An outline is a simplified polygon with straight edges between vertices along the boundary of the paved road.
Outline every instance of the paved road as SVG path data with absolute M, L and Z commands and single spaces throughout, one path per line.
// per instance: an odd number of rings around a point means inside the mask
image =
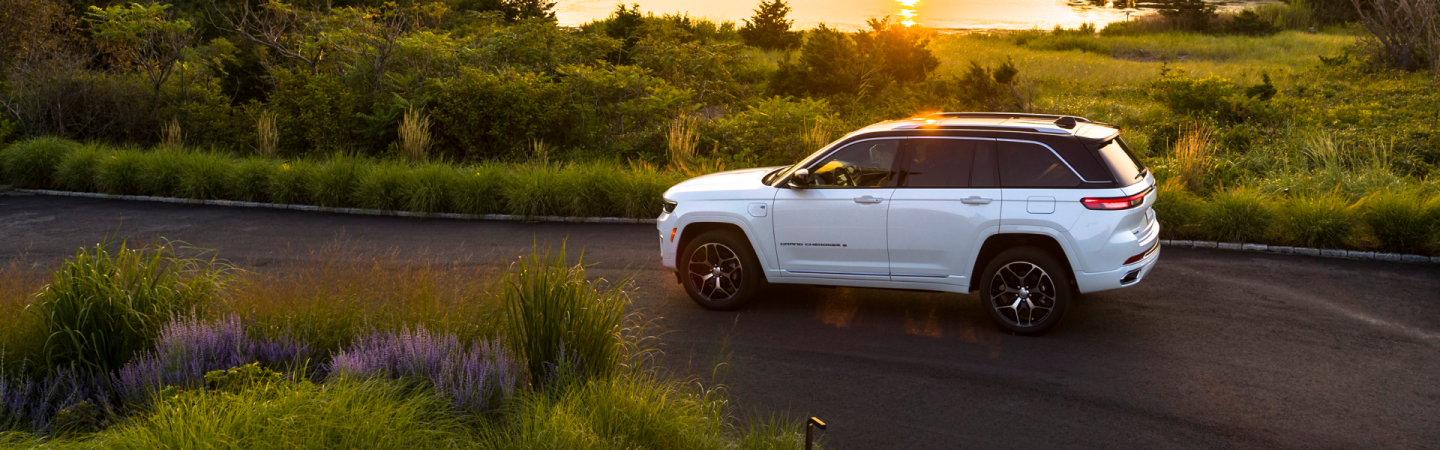
M 650 226 L 471 222 L 347 216 L 300 212 L 30 196 L 0 196 L 0 258 L 28 253 L 30 260 L 56 261 L 107 236 L 161 236 L 219 250 L 224 258 L 253 264 L 302 259 L 340 237 L 350 244 L 390 247 L 502 265 L 535 242 L 582 248 L 601 274 L 635 273 L 640 294 L 635 301 L 671 331 L 665 338 L 668 363 L 677 368 L 730 351 L 733 369 L 726 379 L 733 403 L 743 408 L 820 416 L 833 426 L 824 436 L 833 448 L 1272 448 L 1440 448 L 1440 267 L 1207 250 L 1166 249 L 1157 268 L 1138 287 L 1081 297 L 1058 328 L 1044 337 L 1019 337 L 998 332 L 971 296 L 799 287 L 777 288 L 745 311 L 718 314 L 693 306 L 670 274 L 659 270 L 655 233 Z

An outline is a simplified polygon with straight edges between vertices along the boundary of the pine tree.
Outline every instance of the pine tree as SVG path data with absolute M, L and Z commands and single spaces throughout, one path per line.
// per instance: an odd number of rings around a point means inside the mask
M 761 1 L 752 18 L 744 20 L 745 24 L 738 32 L 746 45 L 768 49 L 791 49 L 799 46 L 802 40 L 801 32 L 790 30 L 794 21 L 785 19 L 791 9 L 783 0 Z

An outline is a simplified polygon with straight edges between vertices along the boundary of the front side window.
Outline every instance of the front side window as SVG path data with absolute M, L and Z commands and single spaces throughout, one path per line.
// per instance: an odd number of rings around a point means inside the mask
M 836 152 L 810 170 L 811 188 L 860 188 L 892 186 L 897 174 L 893 168 L 901 140 L 884 139 L 858 142 L 849 145 Z
M 1000 173 L 1000 180 L 1003 187 L 1012 188 L 1068 188 L 1080 186 L 1081 179 L 1052 151 L 1046 147 L 1033 143 L 1001 141 L 998 146 L 998 154 Z
M 956 139 L 912 139 L 908 141 L 904 173 L 904 186 L 914 188 L 969 188 L 975 151 L 979 141 Z

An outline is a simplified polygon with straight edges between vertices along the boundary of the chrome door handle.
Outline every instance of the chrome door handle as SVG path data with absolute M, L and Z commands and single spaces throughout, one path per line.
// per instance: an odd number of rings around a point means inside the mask
M 989 198 L 984 198 L 976 196 L 973 196 L 961 199 L 961 202 L 965 204 L 982 205 L 991 203 L 993 200 Z
M 885 199 L 881 198 L 868 195 L 860 197 L 854 198 L 855 203 L 870 204 L 874 204 L 882 202 Z

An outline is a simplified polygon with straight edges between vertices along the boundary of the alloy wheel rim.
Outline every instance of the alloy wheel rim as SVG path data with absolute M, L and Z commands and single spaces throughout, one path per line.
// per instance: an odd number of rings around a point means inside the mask
M 989 292 L 990 305 L 1006 322 L 1019 327 L 1029 327 L 1034 326 L 1050 314 L 1056 305 L 1056 290 L 1053 279 L 1042 268 L 1032 263 L 1019 261 L 1010 263 L 999 269 L 992 280 Z
M 743 278 L 743 267 L 739 257 L 733 250 L 719 243 L 708 243 L 698 247 L 693 251 L 689 262 L 688 275 L 692 284 L 702 298 L 713 302 L 727 300 L 737 295 Z

